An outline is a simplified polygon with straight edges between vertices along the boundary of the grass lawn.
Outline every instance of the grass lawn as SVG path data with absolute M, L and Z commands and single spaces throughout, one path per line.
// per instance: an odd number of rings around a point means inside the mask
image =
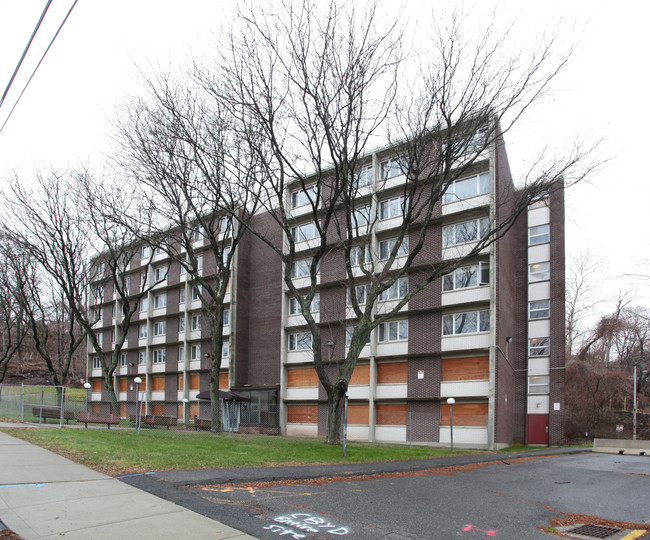
M 343 446 L 328 446 L 320 440 L 283 437 L 233 434 L 231 438 L 228 434 L 180 433 L 161 430 L 144 430 L 138 435 L 134 430 L 58 429 L 3 428 L 3 432 L 41 446 L 79 463 L 109 475 L 113 475 L 175 469 L 258 467 L 286 465 L 348 463 L 387 461 L 449 456 L 449 449 L 418 446 L 395 445 L 354 442 L 347 445 L 347 458 L 343 458 Z M 453 455 L 477 453 L 482 451 L 456 449 Z

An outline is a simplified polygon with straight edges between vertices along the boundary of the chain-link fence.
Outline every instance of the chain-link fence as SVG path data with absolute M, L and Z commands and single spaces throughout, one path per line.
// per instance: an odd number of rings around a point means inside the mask
M 196 431 L 210 433 L 212 429 L 210 401 L 197 399 L 180 402 L 147 401 L 143 392 L 136 401 L 119 401 L 119 412 L 113 411 L 109 401 L 88 400 L 86 390 L 23 385 L 19 386 L 2 386 L 0 393 L 0 417 L 29 423 L 48 424 L 61 426 L 112 429 L 162 429 L 174 432 Z M 270 393 L 242 392 L 231 398 L 220 400 L 220 431 L 239 433 L 250 433 L 276 435 L 280 434 L 277 398 L 277 390 Z

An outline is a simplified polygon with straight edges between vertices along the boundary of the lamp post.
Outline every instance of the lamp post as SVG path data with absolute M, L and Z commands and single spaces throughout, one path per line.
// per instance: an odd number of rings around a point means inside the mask
M 636 441 L 637 427 L 637 367 L 640 363 L 636 362 L 633 365 L 634 369 L 633 394 L 633 440 Z
M 455 402 L 455 398 L 451 397 L 447 399 L 447 404 L 449 405 L 450 411 L 450 435 L 451 451 L 453 454 L 453 405 Z
M 142 381 L 143 380 L 139 377 L 135 377 L 134 382 L 136 385 L 136 427 L 139 435 L 140 429 L 140 418 L 139 395 L 139 386 Z
M 187 407 L 189 400 L 188 398 L 184 398 L 183 401 L 183 421 L 187 429 L 188 420 L 187 409 Z
M 86 390 L 86 399 L 85 408 L 87 413 L 89 409 L 89 404 L 90 398 L 89 393 L 91 386 L 91 384 L 90 383 L 86 381 L 83 386 Z

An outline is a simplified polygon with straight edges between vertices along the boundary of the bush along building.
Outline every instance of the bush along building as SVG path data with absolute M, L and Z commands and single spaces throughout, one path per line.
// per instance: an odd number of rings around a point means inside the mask
M 355 440 L 449 445 L 452 415 L 454 444 L 480 448 L 500 448 L 516 442 L 540 445 L 560 443 L 564 436 L 564 206 L 562 182 L 519 212 L 502 138 L 494 136 L 447 184 L 424 227 L 405 222 L 406 207 L 417 204 L 417 196 L 404 190 L 409 172 L 403 147 L 386 148 L 367 156 L 355 171 L 354 209 L 336 210 L 338 218 L 322 233 L 320 201 L 328 192 L 302 179 L 281 195 L 290 226 L 282 228 L 270 212 L 259 212 L 251 219 L 251 230 L 264 231 L 264 239 L 247 231 L 235 249 L 225 309 L 220 383 L 225 428 L 245 432 L 277 433 L 292 436 L 324 437 L 327 427 L 327 396 L 314 367 L 314 340 L 305 316 L 307 310 L 320 332 L 319 348 L 326 372 L 334 375 L 351 348 L 355 327 L 371 293 L 372 277 L 388 264 L 397 271 L 366 312 L 375 320 L 394 309 L 409 292 L 422 288 L 367 335 L 347 387 L 347 435 Z M 180 426 L 209 417 L 209 403 L 196 397 L 209 388 L 211 351 L 200 288 L 193 284 L 177 260 L 144 244 L 124 272 L 131 276 L 131 287 L 148 279 L 155 284 L 141 301 L 114 376 L 121 417 L 133 415 L 137 376 L 147 413 L 176 417 Z M 120 308 L 110 280 L 99 279 L 103 295 L 89 295 L 98 314 L 97 333 L 108 356 Z M 90 352 L 91 407 L 98 412 L 110 408 L 99 357 Z M 206 243 L 197 229 L 194 247 L 203 254 L 201 271 L 209 275 L 215 267 Z M 517 215 L 494 241 L 475 249 L 499 220 L 513 212 Z M 445 263 L 451 271 L 420 287 L 426 274 Z M 415 245 L 420 252 L 403 267 Z M 451 412 L 446 400 L 452 396 L 455 401 Z M 273 243 L 284 251 L 281 257 L 272 248 Z M 301 302 L 303 290 L 310 302 Z

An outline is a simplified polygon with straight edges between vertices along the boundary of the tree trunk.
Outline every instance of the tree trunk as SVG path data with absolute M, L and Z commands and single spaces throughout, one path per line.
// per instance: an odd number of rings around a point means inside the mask
M 346 392 L 342 385 L 336 384 L 328 398 L 327 431 L 326 440 L 326 444 L 335 445 L 341 444 L 341 430 L 345 401 Z
M 105 374 L 105 387 L 107 390 L 111 406 L 111 412 L 114 414 L 119 414 L 120 411 L 118 402 L 114 387 L 112 374 Z

